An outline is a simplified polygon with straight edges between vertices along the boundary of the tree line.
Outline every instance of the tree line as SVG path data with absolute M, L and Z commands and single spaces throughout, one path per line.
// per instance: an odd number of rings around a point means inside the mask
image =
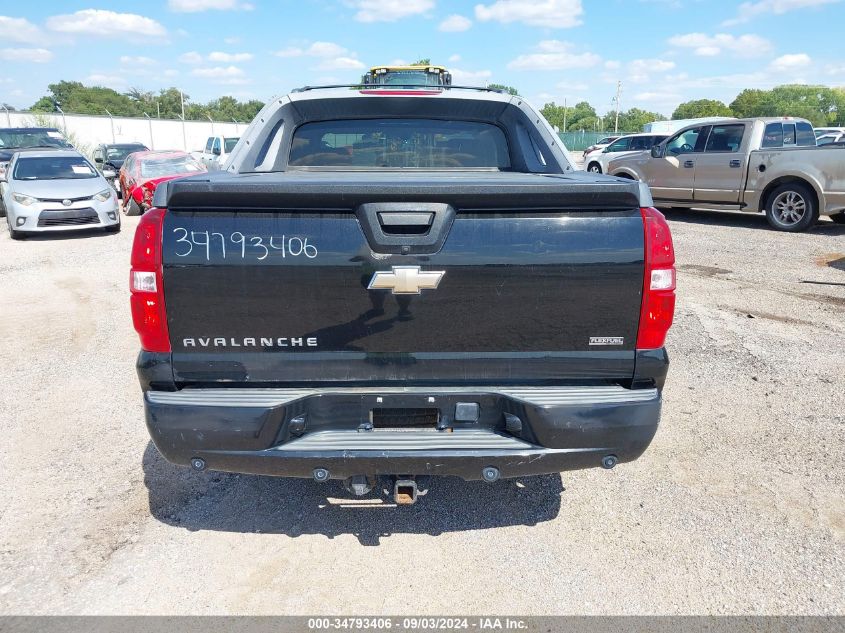
M 840 125 L 845 124 L 845 89 L 814 85 L 792 84 L 775 87 L 771 90 L 751 89 L 744 89 L 729 105 L 717 100 L 704 99 L 685 102 L 678 106 L 671 117 L 678 119 L 712 116 L 731 116 L 740 118 L 770 116 L 789 116 L 807 119 L 816 127 Z
M 673 111 L 670 119 L 684 119 L 704 117 L 740 117 L 790 116 L 808 119 L 815 127 L 845 125 L 845 89 L 814 85 L 791 84 L 776 87 L 770 90 L 754 89 L 744 89 L 729 105 L 715 99 L 701 99 L 684 102 Z M 588 130 L 606 131 L 615 129 L 615 111 L 600 117 L 587 101 L 565 108 L 554 103 L 548 103 L 540 110 L 545 117 L 562 131 L 575 131 Z M 632 108 L 619 113 L 618 130 L 628 132 L 641 131 L 645 124 L 670 118 L 659 113 Z
M 49 93 L 38 100 L 29 110 L 37 112 L 57 112 L 61 110 L 68 113 L 103 115 L 109 113 L 114 116 L 139 117 L 146 115 L 153 118 L 178 119 L 182 114 L 182 101 L 184 96 L 184 115 L 186 120 L 203 121 L 209 117 L 218 121 L 250 122 L 264 105 L 261 101 L 253 100 L 242 102 L 230 96 L 223 96 L 205 103 L 191 101 L 190 96 L 173 87 L 154 92 L 132 88 L 123 93 L 101 86 L 87 86 L 75 81 L 61 81 L 48 86 Z
M 813 85 L 791 84 L 776 87 L 770 90 L 744 89 L 729 105 L 715 99 L 699 99 L 682 103 L 672 112 L 671 119 L 679 119 L 718 116 L 732 117 L 791 116 L 808 119 L 815 127 L 845 124 L 845 89 Z M 30 109 L 37 112 L 57 112 L 59 108 L 69 113 L 123 116 L 177 119 L 182 115 L 182 93 L 173 87 L 154 92 L 132 88 L 123 94 L 102 86 L 87 86 L 75 81 L 61 81 L 48 86 L 49 93 L 38 100 Z M 550 123 L 561 131 L 607 131 L 616 129 L 616 112 L 599 115 L 590 102 L 582 101 L 572 106 L 562 106 L 553 102 L 545 104 L 541 111 Z M 230 96 L 224 96 L 205 103 L 194 102 L 185 94 L 185 119 L 229 121 L 249 122 L 264 105 L 259 99 L 242 102 Z M 662 114 L 637 108 L 619 112 L 618 129 L 627 132 L 640 131 L 645 124 L 670 118 Z M 489 84 L 512 94 L 519 94 L 516 88 L 501 84 Z

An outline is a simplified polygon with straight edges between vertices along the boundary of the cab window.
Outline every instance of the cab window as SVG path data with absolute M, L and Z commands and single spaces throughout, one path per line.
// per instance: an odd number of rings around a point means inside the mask
M 212 150 L 213 153 L 219 153 L 221 149 L 220 139 L 219 138 L 215 138 L 213 143 Z
M 629 148 L 632 140 L 629 136 L 628 138 L 622 138 L 612 143 L 607 147 L 605 151 L 609 153 L 624 151 L 627 151 Z
M 209 137 L 207 141 L 207 143 L 205 147 L 205 152 L 207 153 L 211 153 L 214 140 L 214 138 L 213 137 Z
M 745 125 L 714 125 L 711 130 L 705 148 L 705 152 L 738 152 L 740 148 L 743 136 Z
M 701 151 L 701 148 L 697 148 L 698 143 L 703 127 L 698 127 L 685 130 L 676 135 L 667 143 L 666 150 L 667 152 L 675 155 L 694 152 Z

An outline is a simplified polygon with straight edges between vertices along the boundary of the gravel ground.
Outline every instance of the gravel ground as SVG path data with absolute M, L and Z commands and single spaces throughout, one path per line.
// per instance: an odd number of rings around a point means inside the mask
M 668 345 L 672 360 L 660 432 L 642 459 L 611 471 L 594 470 L 487 484 L 441 479 L 414 507 L 396 510 L 372 498 L 352 503 L 339 484 L 194 472 L 167 464 L 148 441 L 134 366 L 137 341 L 131 326 L 127 299 L 128 255 L 136 219 L 126 219 L 123 233 L 12 241 L 0 232 L 0 367 L 0 599 L 0 613 L 147 614 L 215 613 L 306 614 L 508 613 L 533 614 L 660 613 L 845 614 L 845 502 L 843 389 L 845 376 L 845 228 L 825 221 L 810 233 L 793 235 L 771 232 L 761 217 L 700 212 L 670 213 L 679 261 L 679 303 Z

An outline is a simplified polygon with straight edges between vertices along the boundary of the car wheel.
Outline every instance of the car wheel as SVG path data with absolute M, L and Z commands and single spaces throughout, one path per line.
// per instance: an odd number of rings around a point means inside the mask
M 128 199 L 128 205 L 126 202 L 126 198 L 124 198 L 124 209 L 127 216 L 138 216 L 142 214 L 142 209 L 134 199 L 130 196 Z
M 594 173 L 601 174 L 602 172 L 601 166 L 597 163 L 594 162 L 589 164 L 587 171 L 591 173 Z
M 835 214 L 831 215 L 830 218 L 834 223 L 841 224 L 845 224 L 845 211 Z
M 819 213 L 814 197 L 808 187 L 799 183 L 787 183 L 779 186 L 769 195 L 765 212 L 766 218 L 770 225 L 777 230 L 789 232 L 800 232 L 806 230 L 818 221 Z

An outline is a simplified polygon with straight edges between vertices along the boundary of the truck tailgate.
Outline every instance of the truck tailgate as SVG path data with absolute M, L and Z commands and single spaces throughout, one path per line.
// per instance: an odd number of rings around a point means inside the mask
M 518 174 L 355 174 L 355 185 L 346 185 L 338 173 L 288 173 L 252 186 L 249 181 L 227 186 L 225 178 L 171 183 L 163 231 L 163 282 L 175 380 L 181 384 L 235 383 L 252 384 L 542 384 L 566 381 L 609 382 L 632 379 L 644 270 L 643 221 L 637 204 L 636 183 L 590 182 L 577 177 Z

